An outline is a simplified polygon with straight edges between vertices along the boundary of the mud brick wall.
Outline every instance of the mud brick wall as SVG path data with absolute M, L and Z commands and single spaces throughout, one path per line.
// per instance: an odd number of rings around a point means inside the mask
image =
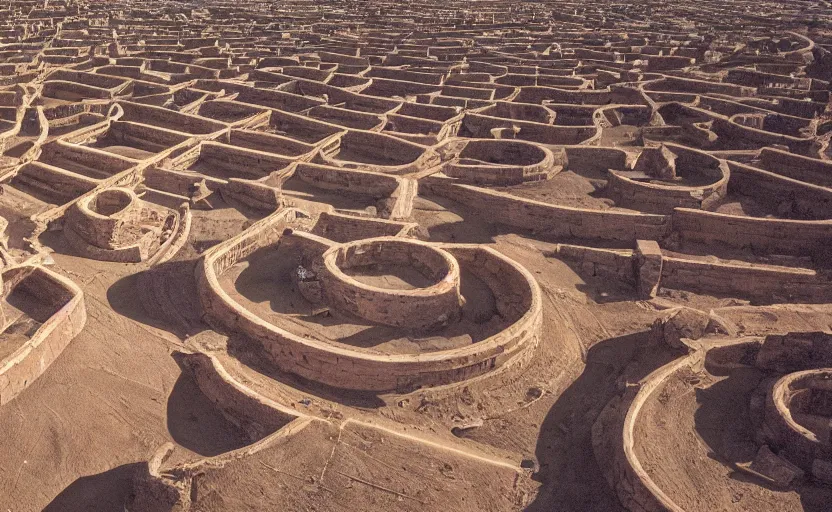
M 86 321 L 86 312 L 82 292 L 74 283 L 42 267 L 18 267 L 4 273 L 3 277 L 6 282 L 20 281 L 16 286 L 22 286 L 27 292 L 44 301 L 53 309 L 53 314 L 38 329 L 25 344 L 0 363 L 0 405 L 7 403 L 15 397 L 42 374 L 70 342 L 82 329 Z
M 177 194 L 185 200 L 190 195 L 194 180 L 193 175 L 161 168 L 150 166 L 143 171 L 143 180 L 148 187 L 172 192 Z M 207 187 L 211 190 L 219 189 L 224 183 L 220 180 L 214 178 L 206 177 L 205 179 Z
M 240 174 L 260 178 L 264 177 L 275 171 L 281 170 L 292 163 L 293 159 L 260 151 L 250 150 L 212 142 L 203 142 L 200 151 L 200 160 L 231 170 Z
M 64 235 L 69 243 L 80 256 L 90 259 L 105 261 L 113 261 L 125 263 L 137 263 L 146 260 L 150 252 L 152 243 L 157 240 L 152 238 L 152 234 L 141 238 L 135 244 L 125 247 L 110 249 L 101 248 L 91 244 L 84 239 L 71 228 L 65 228 Z
M 297 156 L 302 159 L 309 158 L 306 154 L 315 150 L 315 146 L 284 137 L 266 133 L 248 131 L 236 129 L 232 129 L 228 134 L 228 143 L 232 145 L 289 156 Z
M 262 344 L 272 362 L 283 370 L 336 387 L 377 391 L 394 390 L 406 391 L 423 386 L 450 384 L 477 376 L 509 363 L 520 365 L 527 363 L 540 337 L 542 314 L 540 292 L 533 278 L 526 270 L 512 265 L 515 273 L 524 279 L 530 306 L 520 319 L 498 334 L 469 347 L 425 355 L 378 355 L 350 347 L 323 344 L 312 339 L 302 338 L 282 330 L 252 314 L 231 299 L 221 288 L 217 277 L 235 262 L 261 247 L 274 243 L 280 236 L 292 211 L 286 210 L 252 226 L 240 240 L 232 244 L 222 244 L 208 251 L 197 269 L 197 281 L 200 298 L 210 324 L 221 330 L 241 332 Z M 507 260 L 494 250 L 474 246 L 454 246 L 453 254 L 461 259 L 473 251 L 488 251 L 488 258 Z
M 571 169 L 600 172 L 604 172 L 610 169 L 625 169 L 627 161 L 627 153 L 621 149 L 583 146 L 571 146 L 565 148 L 568 163 L 567 170 Z
M 30 162 L 22 167 L 13 180 L 19 179 L 35 181 L 44 188 L 53 191 L 58 196 L 72 199 L 81 195 L 93 189 L 98 185 L 98 181 L 87 177 L 69 173 L 61 169 L 41 164 L 37 162 Z
M 630 512 L 668 512 L 668 508 L 663 506 L 655 497 L 643 480 L 630 463 L 623 445 L 624 440 L 621 434 L 624 429 L 627 412 L 640 388 L 634 386 L 626 389 L 623 395 L 615 397 L 607 404 L 592 427 L 592 435 L 593 449 L 609 485 L 615 492 L 622 505 Z
M 832 219 L 832 189 L 806 183 L 761 170 L 742 164 L 730 162 L 732 176 L 729 185 L 729 190 L 736 193 L 766 200 L 773 205 L 785 204 L 790 210 L 794 210 L 800 215 L 808 219 L 816 219 L 821 220 Z
M 378 66 L 374 66 L 365 76 L 382 78 L 433 85 L 437 86 L 442 84 L 444 80 L 444 74 L 412 71 L 404 69 L 387 68 Z
M 303 181 L 319 188 L 330 190 L 335 190 L 369 195 L 378 198 L 389 197 L 399 188 L 401 178 L 375 173 L 349 170 L 318 165 L 301 163 L 296 168 L 295 175 Z
M 645 87 L 646 90 L 652 90 L 656 88 L 666 91 L 697 93 L 701 93 L 722 94 L 736 97 L 753 96 L 755 89 L 733 84 L 720 83 L 666 76 L 660 80 L 660 83 L 651 84 Z
M 438 179 L 427 179 L 420 182 L 420 187 L 425 187 L 432 192 L 478 210 L 487 208 L 488 216 L 493 222 L 532 230 L 539 233 L 590 239 L 599 239 L 629 241 L 634 243 L 636 239 L 657 240 L 670 234 L 670 217 L 662 215 L 636 214 L 564 207 L 516 197 L 501 193 L 466 185 L 459 185 Z
M 458 178 L 468 183 L 486 183 L 502 185 L 510 185 L 538 179 L 547 179 L 554 166 L 554 156 L 550 150 L 523 142 L 507 140 L 503 141 L 469 141 L 458 155 L 458 159 L 448 162 L 442 169 L 447 176 Z
M 416 164 L 428 159 L 432 160 L 433 152 L 424 146 L 408 142 L 392 136 L 361 130 L 353 130 L 341 137 L 341 146 L 359 154 L 366 154 L 375 159 L 382 159 L 390 161 L 384 165 L 397 165 Z M 438 163 L 438 156 L 435 161 Z
M 121 87 L 129 82 L 121 78 L 106 75 L 106 74 L 93 73 L 63 69 L 58 69 L 50 74 L 46 79 L 46 83 L 57 80 L 77 83 L 103 89 L 116 89 Z
M 515 101 L 526 103 L 540 104 L 545 100 L 549 100 L 553 103 L 573 104 L 584 105 L 604 105 L 613 102 L 612 92 L 608 90 L 570 90 L 545 87 L 522 87 L 520 92 L 515 99 Z
M 607 190 L 609 195 L 618 206 L 656 214 L 672 214 L 675 207 L 700 209 L 705 204 L 714 202 L 727 195 L 728 185 L 728 178 L 706 187 L 675 187 L 636 182 L 618 173 L 609 172 Z
M 600 249 L 575 245 L 559 244 L 556 254 L 560 257 L 574 263 L 581 273 L 592 276 L 601 277 L 611 277 L 635 286 L 636 282 L 634 270 L 633 251 L 620 251 L 605 249 Z
M 559 126 L 474 114 L 467 113 L 461 123 L 474 137 L 491 138 L 491 130 L 498 128 L 512 129 L 517 127 L 521 128 L 516 138 L 542 144 L 559 145 L 573 145 L 583 143 L 597 135 L 598 131 L 597 126 Z
M 812 381 L 823 380 L 831 373 L 823 370 L 808 370 L 784 376 L 774 384 L 771 392 L 767 394 L 765 409 L 765 424 L 772 433 L 778 448 L 784 449 L 789 459 L 810 473 L 814 458 L 829 459 L 832 454 L 832 449 L 828 443 L 828 439 L 822 439 L 818 436 L 795 421 L 793 417 L 798 415 L 796 411 L 790 411 L 790 402 L 796 391 L 816 386 Z M 821 430 L 829 430 L 828 419 L 825 425 L 821 426 Z
M 714 263 L 686 260 L 670 257 L 664 257 L 661 284 L 662 288 L 681 289 L 713 295 L 721 295 L 747 298 L 756 302 L 827 302 L 832 293 L 832 282 L 829 278 L 814 271 L 799 269 L 788 270 Z
M 114 96 L 111 90 L 73 82 L 58 80 L 55 80 L 44 83 L 42 94 L 47 97 L 65 100 L 72 101 L 79 97 L 103 99 L 110 99 Z
M 651 55 L 648 59 L 647 69 L 651 71 L 679 69 L 693 65 L 696 62 L 694 58 L 678 56 L 664 55 L 666 56 Z
M 227 184 L 221 187 L 221 191 L 230 193 L 235 199 L 256 209 L 264 209 L 269 211 L 273 211 L 282 205 L 282 194 L 279 188 L 266 185 L 260 182 L 235 178 L 230 178 Z
M 360 239 L 387 236 L 396 236 L 404 230 L 409 229 L 410 225 L 404 223 L 385 221 L 379 219 L 358 217 L 322 212 L 312 232 L 316 234 L 337 242 L 346 242 Z
M 119 121 L 113 121 L 111 125 L 111 133 L 117 140 L 121 140 L 130 145 L 134 144 L 140 148 L 146 147 L 149 143 L 159 147 L 159 149 L 171 147 L 186 141 L 191 137 L 173 131 L 155 127 L 140 125 L 142 124 Z
M 209 355 L 201 354 L 180 354 L 183 366 L 191 373 L 199 388 L 222 412 L 224 416 L 246 433 L 252 441 L 261 439 L 293 420 L 296 417 L 258 400 L 253 394 L 249 394 L 244 390 L 229 384 L 229 379 L 224 374 L 225 370 L 213 360 Z
M 46 163 L 60 167 L 63 161 L 74 162 L 90 168 L 102 171 L 108 174 L 116 174 L 134 166 L 135 162 L 108 152 L 82 146 L 79 146 L 59 141 L 43 146 L 43 153 L 40 159 Z
M 713 120 L 712 130 L 722 139 L 728 141 L 742 141 L 746 144 L 751 143 L 758 144 L 762 146 L 769 145 L 783 145 L 788 147 L 792 151 L 799 154 L 810 156 L 817 156 L 817 151 L 820 147 L 818 143 L 813 139 L 809 138 L 800 138 L 783 135 L 765 131 L 743 126 L 731 121 L 724 119 L 717 118 Z
M 119 199 L 123 200 L 122 209 L 111 215 L 106 214 L 105 210 L 96 211 L 96 203 L 101 202 L 97 207 L 104 208 L 107 197 L 99 193 L 82 199 L 69 209 L 68 227 L 89 244 L 104 249 L 115 249 L 119 243 L 120 232 L 127 226 L 137 224 L 141 217 L 142 209 L 136 197 L 126 192 L 121 196 L 119 189 L 104 191 L 108 193 L 119 194 Z
M 224 130 L 228 126 L 219 122 L 191 115 L 184 114 L 163 108 L 128 102 L 118 102 L 124 110 L 123 121 L 133 121 L 144 124 L 161 124 L 169 129 L 174 129 L 182 132 L 202 135 Z
M 238 102 L 260 105 L 290 112 L 299 112 L 304 111 L 315 106 L 326 103 L 322 100 L 274 90 L 258 89 L 250 86 L 238 85 L 231 87 L 231 83 L 228 88 L 232 88 L 240 93 L 237 99 Z
M 825 187 L 832 187 L 832 162 L 792 154 L 779 150 L 764 147 L 760 152 L 758 166 L 773 173 L 797 180 Z
M 495 293 L 496 308 L 505 321 L 518 321 L 524 314 L 532 308 L 534 298 L 529 292 L 528 286 L 522 273 L 505 259 L 497 258 L 490 252 L 482 252 L 463 247 L 448 246 L 447 249 L 458 261 L 467 263 L 467 268 L 490 287 Z
M 333 249 L 324 256 L 325 270 L 320 277 L 323 294 L 327 303 L 335 308 L 383 325 L 420 329 L 433 327 L 452 320 L 459 316 L 461 304 L 459 267 L 449 254 L 415 242 L 408 242 L 387 239 L 359 243 Z M 410 290 L 395 290 L 366 285 L 349 276 L 345 271 L 351 268 L 371 265 L 381 263 L 413 268 L 433 282 L 429 287 Z
M 683 241 L 688 241 L 707 244 L 718 243 L 737 248 L 745 248 L 772 253 L 802 255 L 812 254 L 827 244 L 832 237 L 832 221 L 810 221 L 771 219 L 735 216 L 697 210 L 678 209 L 673 212 L 673 230 L 679 233 Z

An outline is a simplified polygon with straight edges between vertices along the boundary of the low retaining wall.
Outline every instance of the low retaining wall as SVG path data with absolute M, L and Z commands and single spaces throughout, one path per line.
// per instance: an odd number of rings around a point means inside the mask
M 3 280 L 7 289 L 22 286 L 27 288 L 29 292 L 46 302 L 54 304 L 56 310 L 22 346 L 0 363 L 0 405 L 6 404 L 13 399 L 42 374 L 62 352 L 73 338 L 81 331 L 86 321 L 86 313 L 83 294 L 80 288 L 68 279 L 42 267 L 25 265 L 8 269 L 3 272 Z
M 820 423 L 814 432 L 796 421 L 795 416 L 799 419 L 800 413 L 792 410 L 792 400 L 799 399 L 798 393 L 813 388 L 829 390 L 832 376 L 832 371 L 811 369 L 785 375 L 774 384 L 766 399 L 765 414 L 765 424 L 779 448 L 788 454 L 788 459 L 808 472 L 812 472 L 812 464 L 815 459 L 829 460 L 832 453 L 829 436 L 829 418 L 818 416 L 811 419 Z M 819 431 L 825 431 L 826 435 L 822 435 Z
M 779 175 L 808 183 L 825 187 L 832 187 L 832 162 L 789 153 L 781 150 L 769 148 L 763 148 L 760 152 L 758 165 L 764 169 Z
M 691 209 L 677 208 L 673 214 L 672 220 L 673 230 L 679 233 L 681 240 L 705 244 L 718 243 L 737 248 L 779 254 L 810 255 L 824 248 L 832 238 L 832 221 L 813 221 L 774 219 L 737 216 Z
M 611 277 L 632 285 L 636 286 L 636 276 L 634 270 L 634 255 L 632 250 L 621 250 L 601 249 L 576 245 L 558 244 L 557 249 L 552 255 L 571 262 L 584 274 L 599 277 Z
M 470 133 L 471 137 L 484 138 L 492 138 L 492 130 L 501 129 L 511 131 L 516 127 L 520 131 L 515 135 L 516 139 L 548 145 L 575 145 L 589 142 L 600 135 L 600 131 L 597 125 L 577 126 L 567 126 L 553 125 L 521 120 L 509 119 L 478 114 L 466 113 L 463 119 L 461 131 Z
M 315 234 L 339 243 L 355 240 L 385 236 L 405 236 L 417 228 L 419 224 L 398 222 L 367 217 L 359 217 L 337 213 L 323 212 L 319 217 L 312 231 Z
M 259 396 L 233 379 L 216 359 L 210 355 L 199 353 L 186 354 L 180 352 L 179 357 L 182 365 L 192 376 L 201 392 L 222 411 L 223 416 L 247 434 L 250 440 L 261 440 L 301 415 L 272 401 L 266 402 Z
M 727 195 L 729 177 L 727 175 L 713 184 L 701 187 L 677 186 L 638 182 L 627 177 L 625 173 L 612 172 L 608 173 L 608 183 L 607 188 L 608 194 L 618 206 L 656 214 L 671 214 L 674 208 L 680 207 L 687 208 L 701 208 L 716 202 Z
M 812 303 L 829 302 L 832 297 L 832 279 L 812 270 L 781 267 L 746 266 L 688 260 L 672 257 L 663 257 L 661 287 L 704 293 L 746 298 L 756 302 L 807 302 Z
M 695 354 L 674 361 L 658 369 L 643 379 L 636 385 L 627 386 L 622 395 L 612 399 L 598 417 L 592 428 L 592 441 L 594 453 L 607 481 L 624 507 L 631 512 L 685 512 L 657 486 L 642 465 L 636 453 L 635 444 L 636 429 L 640 412 L 644 405 L 667 378 L 684 367 L 692 365 L 699 356 Z
M 584 209 L 554 205 L 468 185 L 458 184 L 447 178 L 427 178 L 420 181 L 420 186 L 437 195 L 451 199 L 466 206 L 482 211 L 487 218 L 495 222 L 553 235 L 580 238 L 613 240 L 634 242 L 639 239 L 658 240 L 670 234 L 671 229 L 670 216 L 660 215 Z
M 811 184 L 736 162 L 729 162 L 732 176 L 729 185 L 729 191 L 743 195 L 750 196 L 772 206 L 774 210 L 782 204 L 788 205 L 788 211 L 796 213 L 806 219 L 832 219 L 832 189 Z
M 794 302 L 805 303 L 828 303 L 832 297 L 832 278 L 828 275 L 810 269 L 754 265 L 741 265 L 719 262 L 709 262 L 661 255 L 658 246 L 651 254 L 656 261 L 649 267 L 638 266 L 639 251 L 601 249 L 563 244 L 559 244 L 554 256 L 577 263 L 581 272 L 591 275 L 617 278 L 627 283 L 638 285 L 650 284 L 649 295 L 654 295 L 661 287 L 722 296 L 736 297 L 762 303 Z M 647 246 L 643 241 L 638 241 L 638 247 Z M 645 283 L 640 283 L 642 276 L 646 279 Z M 691 211 L 695 216 L 702 212 Z
M 500 185 L 514 185 L 529 181 L 549 179 L 554 172 L 555 158 L 551 151 L 541 146 L 514 140 L 487 140 L 473 140 L 467 143 L 457 157 L 443 165 L 443 173 L 466 183 Z

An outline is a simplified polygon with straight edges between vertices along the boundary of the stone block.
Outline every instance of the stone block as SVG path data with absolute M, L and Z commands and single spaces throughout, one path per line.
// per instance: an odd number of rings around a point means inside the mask
M 655 297 L 660 287 L 663 263 L 663 259 L 660 247 L 656 241 L 648 240 L 637 240 L 634 255 L 635 272 L 637 277 L 637 287 L 639 295 L 644 299 L 647 299 Z

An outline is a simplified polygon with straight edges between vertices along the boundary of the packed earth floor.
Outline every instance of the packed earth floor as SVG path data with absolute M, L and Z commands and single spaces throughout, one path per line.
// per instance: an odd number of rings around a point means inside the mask
M 832 495 L 832 4 L 826 0 L 572 2 L 323 0 L 160 1 L 8 0 L 0 4 L 0 435 L 0 510 L 5 511 L 531 511 L 678 512 L 829 511 Z

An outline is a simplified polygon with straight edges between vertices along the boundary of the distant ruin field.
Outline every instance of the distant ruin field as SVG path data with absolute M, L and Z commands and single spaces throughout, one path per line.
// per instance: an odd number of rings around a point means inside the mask
M 172 1 L 10 0 L 0 4 L 0 457 L 0 512 L 100 512 L 386 511 L 439 512 L 818 512 L 832 510 L 832 7 L 829 0 L 586 2 L 260 0 Z

